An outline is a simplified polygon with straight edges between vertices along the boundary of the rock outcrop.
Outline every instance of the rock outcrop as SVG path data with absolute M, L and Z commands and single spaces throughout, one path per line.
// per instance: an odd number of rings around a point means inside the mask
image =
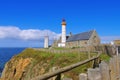
M 49 67 L 48 63 L 49 61 L 48 59 L 44 59 L 40 56 L 35 56 L 39 53 L 36 53 L 36 51 L 29 49 L 27 49 L 21 53 L 17 55 L 12 58 L 11 59 L 11 60 L 7 62 L 2 73 L 0 80 L 30 80 L 32 78 L 36 77 L 36 76 L 44 74 L 47 70 L 48 72 L 48 65 Z
M 31 60 L 30 58 L 26 58 L 26 59 L 21 58 L 17 60 L 15 59 L 17 58 L 13 58 L 8 62 L 6 63 L 8 64 L 6 64 L 1 77 L 3 78 L 1 79 L 8 80 L 22 80 L 23 76 L 24 76 L 26 71 L 25 71 L 29 64 L 30 64 Z

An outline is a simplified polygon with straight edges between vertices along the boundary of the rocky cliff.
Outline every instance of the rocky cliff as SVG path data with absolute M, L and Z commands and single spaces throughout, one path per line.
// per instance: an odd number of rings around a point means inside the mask
M 32 59 L 28 58 L 24 59 L 23 58 L 15 59 L 17 58 L 12 58 L 5 66 L 4 70 L 2 74 L 2 78 L 5 80 L 21 80 L 25 75 L 26 71 L 25 71 L 28 66 L 31 62 Z
M 42 53 L 39 51 L 35 51 L 32 49 L 28 49 L 24 51 L 18 55 L 13 57 L 10 61 L 6 63 L 5 67 L 2 73 L 1 80 L 29 80 L 34 77 L 45 73 L 45 72 L 49 70 L 46 70 L 46 69 L 48 65 L 47 65 L 49 61 L 47 62 L 46 60 L 48 59 L 43 60 L 44 57 L 37 55 L 37 53 Z M 44 63 L 42 62 L 45 61 Z
M 9 61 L 6 64 L 4 69 L 2 73 L 2 76 L 0 80 L 29 80 L 33 78 L 41 75 L 45 73 L 49 72 L 52 67 L 59 66 L 59 68 L 75 63 L 79 61 L 87 59 L 88 55 L 84 53 L 83 55 L 82 53 L 78 55 L 78 52 L 70 53 L 71 52 L 67 53 L 61 53 L 63 54 L 57 53 L 58 54 L 49 52 L 47 51 L 46 53 L 46 50 L 44 51 L 33 49 L 27 49 L 25 50 L 21 53 L 15 56 Z M 86 68 L 90 67 L 90 64 L 85 64 L 87 65 L 84 65 L 74 70 L 70 71 L 68 72 L 70 73 L 65 73 L 65 76 L 69 77 L 70 76 L 75 80 L 77 79 L 75 77 L 79 75 L 80 72 L 84 72 L 86 69 Z M 92 57 L 95 54 L 91 54 Z

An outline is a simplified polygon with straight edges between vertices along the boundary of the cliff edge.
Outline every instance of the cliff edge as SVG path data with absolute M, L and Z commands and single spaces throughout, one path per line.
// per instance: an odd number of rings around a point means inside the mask
M 56 67 L 62 68 L 62 67 L 76 63 L 80 61 L 82 61 L 88 58 L 88 53 L 82 53 L 78 54 L 78 52 L 72 51 L 74 52 L 64 53 L 52 53 L 46 49 L 47 50 L 31 49 L 30 48 L 23 51 L 23 52 L 15 56 L 9 61 L 6 64 L 4 69 L 2 73 L 1 79 L 0 80 L 29 80 L 36 77 L 44 74 L 48 72 L 50 72 L 50 71 L 52 68 L 58 66 Z M 84 72 L 85 72 L 87 68 L 91 67 L 90 63 L 88 64 L 86 64 L 78 68 L 72 70 L 64 74 L 65 78 L 66 76 L 68 77 L 70 76 L 71 77 L 75 80 L 77 80 L 77 78 L 79 74 L 79 73 Z M 96 55 L 96 52 L 95 54 L 91 54 L 91 57 Z

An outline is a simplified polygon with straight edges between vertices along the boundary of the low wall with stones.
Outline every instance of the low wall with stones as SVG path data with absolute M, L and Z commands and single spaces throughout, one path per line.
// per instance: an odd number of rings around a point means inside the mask
M 118 56 L 114 56 L 110 59 L 109 63 L 108 61 L 107 63 L 102 61 L 99 65 L 99 67 L 95 68 L 96 69 L 90 68 L 88 69 L 87 74 L 85 73 L 81 73 L 79 76 L 79 80 L 120 80 L 120 55 L 116 55 Z

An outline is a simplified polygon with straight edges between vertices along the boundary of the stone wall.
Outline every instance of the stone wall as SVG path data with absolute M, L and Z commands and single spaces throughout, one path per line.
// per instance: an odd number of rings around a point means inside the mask
M 92 69 L 94 68 L 89 68 L 87 73 L 86 76 L 84 72 L 84 75 L 80 75 L 81 78 L 78 80 L 120 80 L 120 55 L 115 55 L 115 56 L 111 58 L 109 62 L 107 62 L 107 63 L 103 61 L 100 63 L 98 68 Z
M 88 45 L 88 40 L 83 40 L 79 41 L 75 41 L 71 42 L 66 42 L 66 46 L 67 48 L 78 47 L 83 47 Z
M 100 44 L 100 39 L 97 33 L 96 32 L 95 30 L 89 40 L 88 44 L 92 46 L 96 46 Z

